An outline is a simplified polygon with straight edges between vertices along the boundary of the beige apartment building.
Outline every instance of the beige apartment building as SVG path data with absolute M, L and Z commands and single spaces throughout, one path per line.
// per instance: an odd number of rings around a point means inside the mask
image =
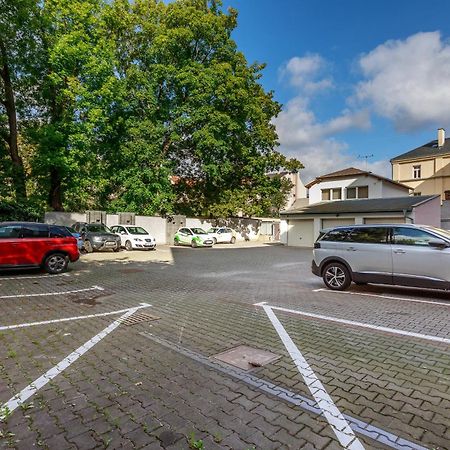
M 445 139 L 445 129 L 441 128 L 438 131 L 438 138 L 422 146 L 391 159 L 392 171 L 392 179 L 397 182 L 404 184 L 412 188 L 415 196 L 439 194 L 442 200 L 450 200 L 450 138 Z

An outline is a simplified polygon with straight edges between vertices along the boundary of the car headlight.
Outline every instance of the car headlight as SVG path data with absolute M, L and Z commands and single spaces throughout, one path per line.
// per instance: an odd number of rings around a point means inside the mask
M 137 241 L 141 242 L 143 240 L 140 238 L 134 238 L 135 241 Z
M 95 242 L 99 242 L 103 241 L 103 238 L 98 236 L 94 237 L 93 236 L 93 241 Z

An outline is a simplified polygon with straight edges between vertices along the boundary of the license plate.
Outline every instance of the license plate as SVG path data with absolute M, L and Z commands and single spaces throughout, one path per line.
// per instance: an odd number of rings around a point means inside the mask
M 116 247 L 116 243 L 112 241 L 107 241 L 105 244 L 106 247 Z

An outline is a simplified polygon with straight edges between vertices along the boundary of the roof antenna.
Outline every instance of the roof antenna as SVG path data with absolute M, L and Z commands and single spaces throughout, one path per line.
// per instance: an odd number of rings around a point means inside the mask
M 375 156 L 372 154 L 368 154 L 364 155 L 358 155 L 358 159 L 365 159 L 365 169 L 367 172 L 368 166 L 368 160 L 369 158 L 373 158 Z

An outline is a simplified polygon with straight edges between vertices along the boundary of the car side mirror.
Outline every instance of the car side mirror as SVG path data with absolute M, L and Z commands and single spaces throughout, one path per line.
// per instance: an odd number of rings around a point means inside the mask
M 444 249 L 444 248 L 448 248 L 450 245 L 444 241 L 438 240 L 432 240 L 428 242 L 428 245 L 433 248 Z

